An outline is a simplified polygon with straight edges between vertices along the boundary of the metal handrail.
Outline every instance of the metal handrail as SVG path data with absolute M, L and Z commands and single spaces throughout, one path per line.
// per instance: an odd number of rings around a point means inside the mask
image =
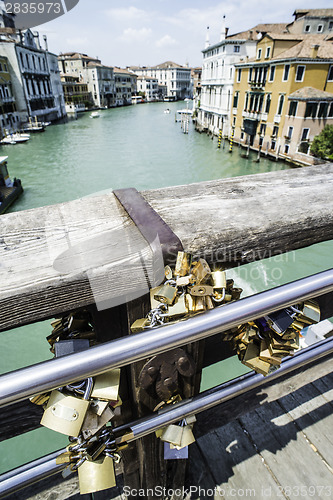
M 132 335 L 93 347 L 84 351 L 41 363 L 0 376 L 0 406 L 4 406 L 27 398 L 37 393 L 42 393 L 90 376 L 95 376 L 114 368 L 121 367 L 186 344 L 197 341 L 224 331 L 228 329 L 307 299 L 318 296 L 333 290 L 333 269 L 325 271 L 225 305 L 192 318 L 186 321 Z
M 192 398 L 178 403 L 151 415 L 113 429 L 117 442 L 130 442 L 141 438 L 166 425 L 177 422 L 190 415 L 197 414 L 279 378 L 326 356 L 333 352 L 333 337 L 295 353 L 294 357 L 284 359 L 280 368 L 266 377 L 252 372 L 206 391 Z M 4 497 L 49 476 L 56 474 L 66 467 L 66 464 L 58 465 L 55 458 L 66 450 L 63 449 L 10 471 L 0 476 L 0 498 Z

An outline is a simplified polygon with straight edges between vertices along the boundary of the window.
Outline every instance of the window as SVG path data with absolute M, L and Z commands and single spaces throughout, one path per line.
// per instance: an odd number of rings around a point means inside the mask
M 266 131 L 266 124 L 261 124 L 260 126 L 260 130 L 259 134 L 263 136 L 265 135 Z
M 328 102 L 323 102 L 319 104 L 318 118 L 325 118 L 327 117 L 328 109 Z
M 248 81 L 251 82 L 252 80 L 252 78 L 253 68 L 250 68 L 249 73 L 249 77 Z
M 235 92 L 234 96 L 233 107 L 236 108 L 237 108 L 238 104 L 239 92 Z
M 317 27 L 317 32 L 320 33 L 323 31 L 323 25 L 321 24 L 320 23 Z
M 243 70 L 239 69 L 237 71 L 237 83 L 240 83 L 241 81 L 241 75 L 242 71 Z
M 303 82 L 305 70 L 305 66 L 297 66 L 296 73 L 295 81 L 299 82 Z
M 266 99 L 265 112 L 265 113 L 269 113 L 271 101 L 271 96 L 272 95 L 268 94 Z
M 275 73 L 275 66 L 271 66 L 270 69 L 269 78 L 269 82 L 273 82 L 274 81 Z
M 277 113 L 279 115 L 283 114 L 282 113 L 284 101 L 284 96 L 282 93 L 279 98 Z
M 257 59 L 261 59 L 262 50 L 260 47 L 257 52 Z
M 327 81 L 333 81 L 333 65 L 331 65 L 329 69 L 328 74 Z
M 308 33 L 311 31 L 311 26 L 310 25 L 306 25 L 304 30 L 307 34 Z
M 307 118 L 310 117 L 315 118 L 317 114 L 317 112 L 318 104 L 313 102 L 308 102 L 306 103 L 305 116 L 303 117 Z
M 302 132 L 301 141 L 304 141 L 308 139 L 309 132 L 309 128 L 303 128 Z
M 276 141 L 272 140 L 271 143 L 271 148 L 270 149 L 274 151 L 276 146 Z
M 287 138 L 290 139 L 292 138 L 293 131 L 293 127 L 291 126 L 289 126 L 288 129 Z
M 329 113 L 328 111 L 328 116 L 329 118 L 333 118 L 333 101 L 330 106 Z
M 245 139 L 244 138 L 244 132 L 241 132 L 240 137 L 241 140 Z
M 234 51 L 235 53 L 239 53 L 240 51 L 240 46 L 236 45 L 234 47 Z
M 277 126 L 275 126 L 274 125 L 273 130 L 272 136 L 277 137 L 279 129 L 279 127 Z
M 288 154 L 289 152 L 290 147 L 289 144 L 286 144 L 284 147 L 284 154 Z
M 264 138 L 263 137 L 259 137 L 259 147 L 262 147 Z
M 270 56 L 271 51 L 271 47 L 267 47 L 266 50 L 265 58 L 269 58 Z
M 333 30 L 333 21 L 330 21 L 329 24 L 328 28 L 329 30 Z
M 289 107 L 288 115 L 291 116 L 296 116 L 298 103 L 297 101 L 291 101 Z
M 286 82 L 288 80 L 290 68 L 290 65 L 286 65 L 284 66 L 283 81 Z

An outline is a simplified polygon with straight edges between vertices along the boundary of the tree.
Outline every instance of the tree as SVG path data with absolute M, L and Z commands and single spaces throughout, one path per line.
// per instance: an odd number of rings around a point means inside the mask
M 314 156 L 319 157 L 323 159 L 328 159 L 333 160 L 333 125 L 326 125 L 319 135 L 315 137 L 312 143 L 311 148 L 311 152 Z

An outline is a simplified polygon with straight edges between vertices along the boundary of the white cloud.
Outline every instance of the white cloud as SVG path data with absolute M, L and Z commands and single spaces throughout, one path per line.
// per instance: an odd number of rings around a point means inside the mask
M 140 42 L 146 40 L 151 37 L 152 33 L 152 32 L 151 28 L 146 28 L 144 27 L 140 29 L 130 28 L 128 28 L 124 30 L 120 38 L 123 41 L 125 41 L 129 43 L 136 42 Z
M 110 9 L 106 11 L 107 16 L 111 19 L 118 22 L 126 22 L 133 21 L 146 20 L 150 18 L 150 13 L 142 9 L 139 9 L 133 6 L 128 7 L 130 8 L 118 8 Z
M 84 45 L 88 42 L 88 38 L 84 37 L 71 37 L 73 38 L 68 38 L 66 39 L 66 43 L 71 47 L 75 47 Z
M 166 35 L 156 41 L 155 45 L 159 48 L 171 47 L 172 46 L 178 45 L 178 44 L 177 40 L 176 40 L 169 35 Z

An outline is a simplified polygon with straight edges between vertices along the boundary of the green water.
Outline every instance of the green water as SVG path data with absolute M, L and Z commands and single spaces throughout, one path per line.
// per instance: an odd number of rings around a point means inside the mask
M 156 103 L 101 111 L 101 118 L 91 119 L 88 113 L 80 116 L 78 120 L 50 126 L 43 134 L 32 135 L 29 143 L 12 146 L 1 146 L 0 155 L 9 155 L 8 164 L 10 175 L 21 179 L 25 190 L 23 195 L 10 210 L 17 211 L 67 201 L 107 189 L 134 187 L 141 190 L 257 173 L 289 168 L 283 163 L 270 161 L 264 158 L 257 164 L 253 155 L 248 159 L 240 158 L 241 151 L 236 145 L 231 155 L 228 151 L 228 143 L 218 151 L 216 138 L 213 140 L 205 134 L 198 134 L 190 124 L 189 134 L 183 134 L 179 123 L 175 123 L 175 111 L 184 105 L 180 103 Z M 246 265 L 228 272 L 228 278 L 234 278 L 237 285 L 243 288 L 245 296 L 333 267 L 332 242 L 326 242 L 305 249 Z M 51 358 L 45 338 L 50 332 L 49 322 L 43 322 L 0 334 L 1 363 L 0 374 Z M 0 444 L 0 473 L 59 448 L 67 443 L 66 437 L 43 428 L 7 441 Z M 202 389 L 214 386 L 239 374 L 244 368 L 237 360 L 233 359 L 204 370 Z M 162 113 L 167 106 L 172 110 L 170 114 Z

